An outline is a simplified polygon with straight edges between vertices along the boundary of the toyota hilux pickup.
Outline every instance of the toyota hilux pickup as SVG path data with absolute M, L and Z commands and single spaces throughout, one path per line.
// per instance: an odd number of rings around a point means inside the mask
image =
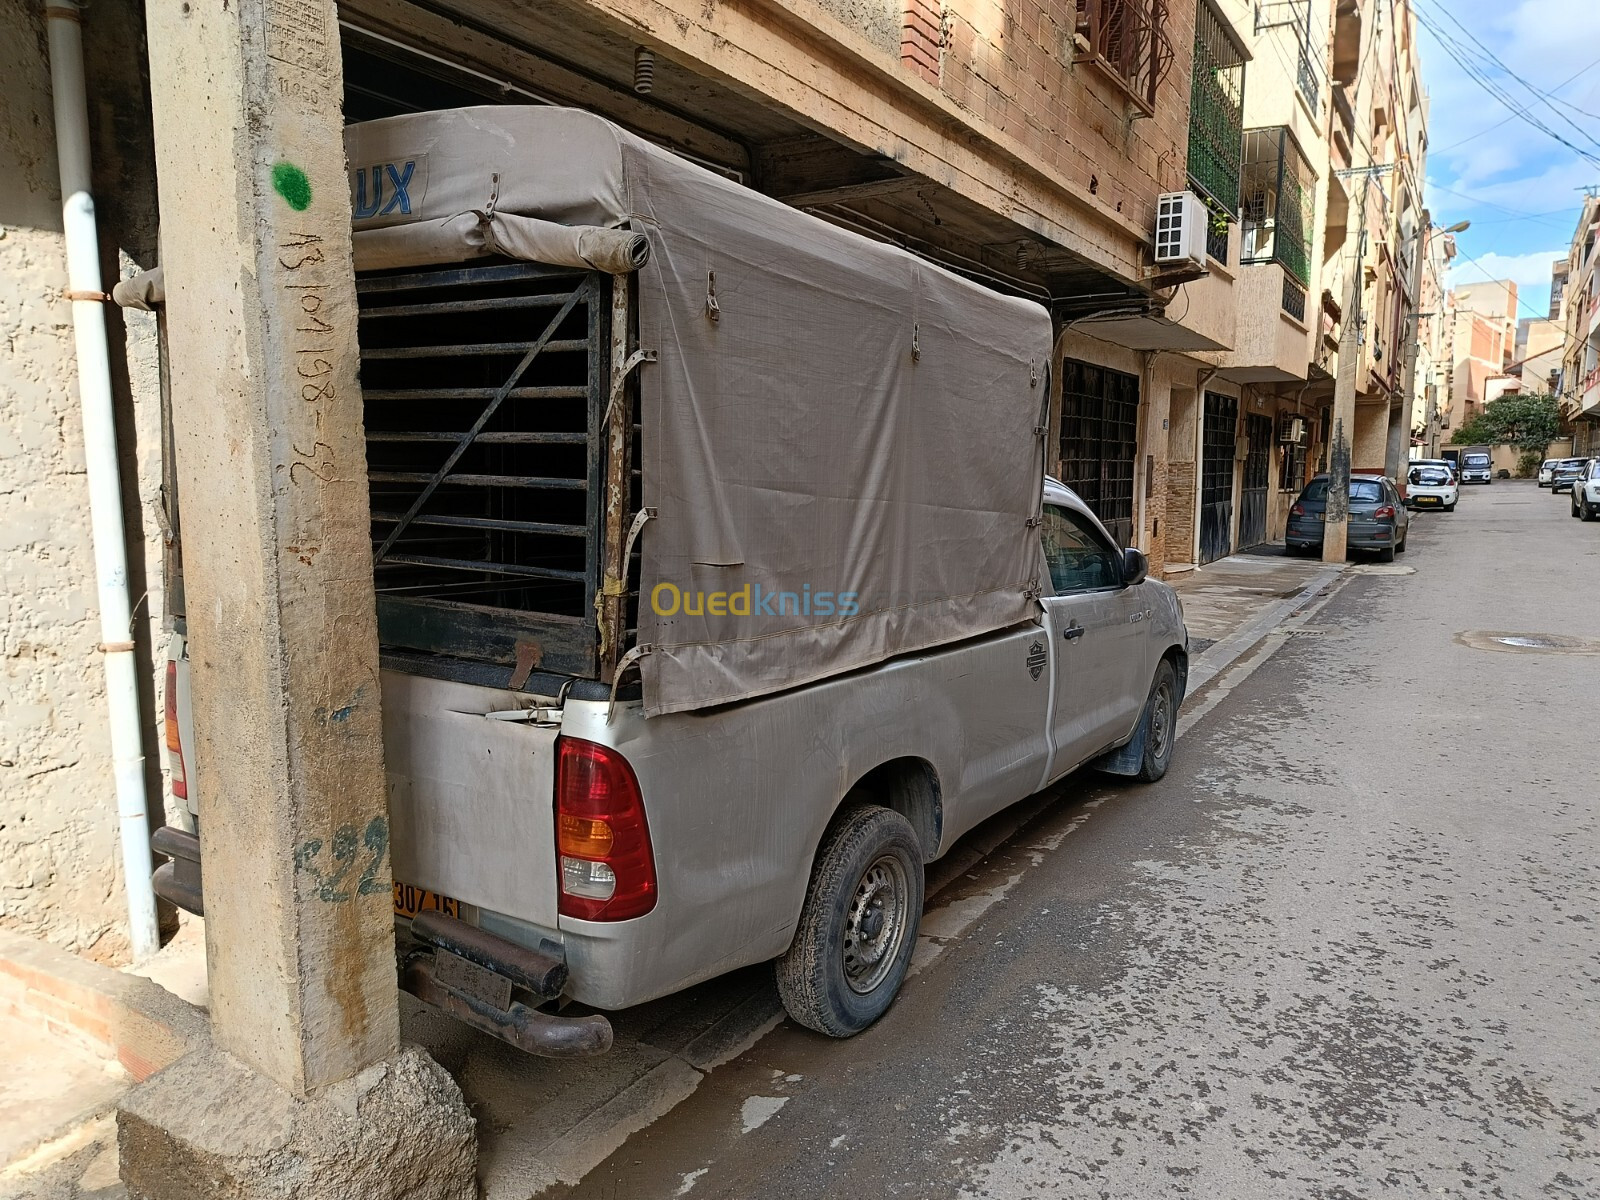
M 924 902 L 924 869 L 981 821 L 1084 766 L 1151 781 L 1168 770 L 1189 666 L 1180 603 L 1070 490 L 1044 475 L 1051 418 L 1052 323 L 1045 310 L 765 198 L 581 112 L 503 107 L 385 119 L 348 128 L 387 787 L 387 828 L 348 847 L 374 877 L 392 874 L 401 986 L 427 1003 L 532 1053 L 578 1056 L 610 1047 L 608 1014 L 769 959 L 786 1009 L 801 1025 L 842 1038 L 884 1014 L 906 975 Z M 168 661 L 168 764 L 199 829 L 161 829 L 157 891 L 185 908 L 204 911 L 200 835 L 238 799 L 207 794 L 205 712 L 190 712 L 190 661 L 180 636 Z M 201 650 L 208 608 L 190 593 L 188 637 Z

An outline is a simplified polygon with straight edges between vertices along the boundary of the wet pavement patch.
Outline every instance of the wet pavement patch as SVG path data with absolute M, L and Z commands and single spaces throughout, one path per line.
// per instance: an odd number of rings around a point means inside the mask
M 1456 634 L 1455 641 L 1472 648 L 1502 652 L 1585 655 L 1600 655 L 1600 638 L 1587 638 L 1561 634 L 1499 631 L 1464 631 Z

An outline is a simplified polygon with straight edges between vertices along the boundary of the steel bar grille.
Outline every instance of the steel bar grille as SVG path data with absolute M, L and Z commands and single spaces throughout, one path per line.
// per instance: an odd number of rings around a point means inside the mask
M 1162 0 L 1077 0 L 1077 30 L 1089 40 L 1093 57 L 1122 88 L 1144 113 L 1154 114 L 1159 85 L 1172 65 L 1173 51 L 1165 30 L 1166 8 Z
M 1084 500 L 1123 547 L 1131 544 L 1139 398 L 1138 376 L 1070 359 L 1063 362 L 1061 449 L 1061 480 Z
M 1286 126 L 1249 129 L 1245 134 L 1241 192 L 1243 243 L 1241 263 L 1260 264 L 1276 262 L 1303 286 L 1310 283 L 1311 231 L 1314 227 L 1315 177 Z
M 1208 4 L 1201 3 L 1197 8 L 1188 146 L 1188 176 L 1193 187 L 1210 201 L 1214 210 L 1236 218 L 1239 213 L 1243 131 L 1244 59 L 1224 26 L 1223 18 Z
M 598 581 L 599 424 L 609 377 L 609 280 L 599 275 L 558 271 L 532 264 L 488 263 L 364 276 L 358 280 L 363 387 L 380 633 L 386 644 L 480 661 L 510 663 L 532 652 L 546 669 L 573 674 L 593 674 L 593 603 Z

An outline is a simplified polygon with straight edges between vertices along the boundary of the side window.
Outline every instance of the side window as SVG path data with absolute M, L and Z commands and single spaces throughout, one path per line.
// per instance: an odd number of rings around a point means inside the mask
M 1044 552 L 1055 593 L 1059 595 L 1121 586 L 1120 556 L 1092 525 L 1071 510 L 1046 503 L 1042 528 Z

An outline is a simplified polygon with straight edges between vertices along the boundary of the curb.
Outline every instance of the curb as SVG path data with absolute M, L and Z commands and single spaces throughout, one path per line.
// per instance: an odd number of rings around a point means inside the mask
M 1292 596 L 1269 605 L 1234 632 L 1207 649 L 1191 662 L 1185 704 L 1270 633 L 1285 621 L 1340 581 L 1352 564 L 1345 563 L 1325 565 L 1308 584 Z
M 206 1012 L 172 995 L 150 980 L 96 964 L 53 945 L 10 932 L 0 931 L 0 1011 L 38 1025 L 98 1056 L 117 1061 L 138 1083 L 210 1039 Z

